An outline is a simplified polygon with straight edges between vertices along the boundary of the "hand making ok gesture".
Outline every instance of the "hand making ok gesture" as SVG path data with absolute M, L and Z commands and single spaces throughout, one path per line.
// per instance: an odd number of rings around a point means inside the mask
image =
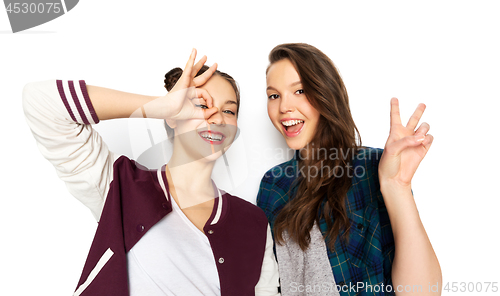
M 217 108 L 213 108 L 213 99 L 206 90 L 199 87 L 205 84 L 210 79 L 217 69 L 217 64 L 212 65 L 209 69 L 199 76 L 195 77 L 198 72 L 207 60 L 207 56 L 203 56 L 195 65 L 196 51 L 197 50 L 193 49 L 181 76 L 174 86 L 166 96 L 160 97 L 143 105 L 147 118 L 159 118 L 168 120 L 206 119 L 210 117 L 213 113 L 217 112 Z

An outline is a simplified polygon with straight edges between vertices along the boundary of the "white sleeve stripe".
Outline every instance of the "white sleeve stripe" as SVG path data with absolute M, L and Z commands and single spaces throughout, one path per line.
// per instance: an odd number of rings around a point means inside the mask
M 75 120 L 77 123 L 84 124 L 84 123 L 79 113 L 75 104 L 75 101 L 71 94 L 69 87 L 68 81 L 63 81 L 62 86 L 69 105 L 72 112 L 76 120 Z
M 73 81 L 69 80 L 71 81 L 68 81 L 68 86 L 72 97 L 75 104 L 77 110 L 84 124 L 90 124 L 84 111 L 82 105 L 80 101 L 80 99 L 77 95 L 74 85 Z M 82 104 L 85 105 L 87 104 Z
M 85 99 L 85 95 L 83 94 L 82 89 L 81 90 L 82 85 L 79 83 L 75 81 L 74 86 L 75 93 L 76 95 L 79 99 L 82 111 L 83 111 L 86 118 L 88 122 L 87 124 L 96 124 L 96 122 L 94 121 L 89 108 Z M 84 85 L 83 85 L 84 88 L 86 86 Z
M 114 253 L 109 247 L 101 257 L 96 265 L 90 273 L 88 277 L 84 283 L 77 289 L 73 295 L 75 296 L 79 296 L 90 284 L 95 278 L 100 271 L 109 260 L 112 256 Z
M 65 80 L 57 80 L 57 87 L 61 98 L 70 116 L 73 121 L 82 124 L 97 124 L 99 121 L 88 95 L 85 82 L 83 80 L 79 81 Z
M 59 94 L 61 99 L 69 114 L 72 119 L 72 120 L 76 122 L 76 119 L 74 115 L 67 99 L 65 93 L 63 86 L 63 84 L 61 80 L 57 80 L 56 82 Z

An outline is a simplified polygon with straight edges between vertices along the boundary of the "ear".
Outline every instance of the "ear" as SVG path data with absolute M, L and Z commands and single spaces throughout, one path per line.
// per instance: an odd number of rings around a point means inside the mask
M 172 129 L 175 129 L 176 127 L 176 121 L 171 119 L 166 119 L 165 121 L 168 126 Z

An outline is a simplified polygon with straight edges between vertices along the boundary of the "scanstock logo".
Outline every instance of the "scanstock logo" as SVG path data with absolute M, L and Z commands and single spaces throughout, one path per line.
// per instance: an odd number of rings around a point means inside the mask
M 57 1 L 45 0 L 20 0 L 16 1 L 8 0 L 3 0 L 6 8 L 13 33 L 25 30 L 45 23 L 57 18 L 66 13 L 75 7 L 79 1 L 77 0 L 62 0 Z

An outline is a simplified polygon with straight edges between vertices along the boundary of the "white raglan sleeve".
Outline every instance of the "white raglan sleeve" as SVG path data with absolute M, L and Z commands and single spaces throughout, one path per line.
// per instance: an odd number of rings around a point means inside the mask
M 26 120 L 32 132 L 41 153 L 55 168 L 58 176 L 64 181 L 70 193 L 90 209 L 95 218 L 99 220 L 107 193 L 113 177 L 113 164 L 117 156 L 110 151 L 98 133 L 92 128 L 91 124 L 97 124 L 99 120 L 93 107 L 84 81 L 51 80 L 26 84 L 23 91 L 23 107 Z
M 281 295 L 278 293 L 279 279 L 278 266 L 276 260 L 273 250 L 274 241 L 273 240 L 271 230 L 268 223 L 265 251 L 262 267 L 260 278 L 255 288 L 255 296 L 272 296 Z

